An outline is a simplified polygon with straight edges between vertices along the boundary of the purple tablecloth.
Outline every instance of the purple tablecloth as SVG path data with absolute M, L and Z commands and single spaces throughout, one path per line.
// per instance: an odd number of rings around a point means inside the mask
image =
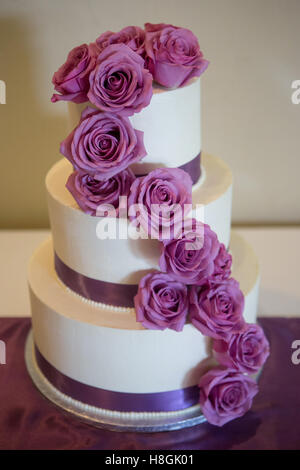
M 259 319 L 271 344 L 271 354 L 260 379 L 260 392 L 255 399 L 252 410 L 243 417 L 219 429 L 207 423 L 191 428 L 171 432 L 150 434 L 120 433 L 101 430 L 85 424 L 59 410 L 42 396 L 35 387 L 28 376 L 24 361 L 24 343 L 30 327 L 30 319 L 15 319 L 1 318 L 0 323 L 0 339 L 6 342 L 6 365 L 0 365 L 0 449 L 96 449 L 117 450 L 154 449 L 158 450 L 219 449 L 300 449 L 300 365 L 294 365 L 291 360 L 291 344 L 296 339 L 300 339 L 300 319 L 264 318 Z

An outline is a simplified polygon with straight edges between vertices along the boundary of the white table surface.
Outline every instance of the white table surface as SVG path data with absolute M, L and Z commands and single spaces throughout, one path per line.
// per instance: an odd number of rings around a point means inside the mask
M 286 228 L 243 228 L 235 227 L 252 245 L 259 259 L 261 267 L 261 285 L 258 312 L 259 316 L 300 316 L 300 227 Z M 37 245 L 48 236 L 49 231 L 45 230 L 8 231 L 4 230 L 0 232 L 0 294 L 0 317 L 19 317 L 30 316 L 30 308 L 27 284 L 27 265 L 31 255 Z

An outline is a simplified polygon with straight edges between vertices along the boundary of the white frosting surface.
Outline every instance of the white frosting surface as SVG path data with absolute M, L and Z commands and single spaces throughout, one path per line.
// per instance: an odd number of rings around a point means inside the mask
M 144 132 L 144 142 L 147 154 L 142 163 L 134 165 L 134 171 L 138 174 L 143 174 L 148 172 L 157 167 L 178 167 L 190 161 L 200 153 L 201 149 L 200 96 L 200 79 L 194 79 L 190 83 L 183 87 L 175 89 L 154 88 L 154 92 L 150 104 L 139 113 L 137 113 L 130 117 L 133 127 Z M 76 104 L 71 102 L 68 104 L 70 128 L 73 129 L 78 124 L 82 110 L 91 103 Z
M 100 224 L 116 224 L 118 233 L 126 233 L 128 229 L 128 219 L 103 219 L 85 214 L 77 205 L 75 201 L 65 186 L 68 176 L 72 170 L 72 166 L 66 159 L 62 159 L 51 168 L 46 179 L 49 213 L 55 250 L 62 261 L 74 270 L 91 278 L 111 282 L 130 284 L 138 283 L 141 277 L 149 270 L 157 267 L 160 249 L 158 241 L 149 239 L 98 239 Z M 232 176 L 229 168 L 220 159 L 203 154 L 202 162 L 203 176 L 197 185 L 193 189 L 193 204 L 204 204 L 197 213 L 197 219 L 208 223 L 217 234 L 220 241 L 228 247 L 230 234 L 232 183 Z
M 149 393 L 176 389 L 196 384 L 205 365 L 204 361 L 208 356 L 208 339 L 190 324 L 186 324 L 182 332 L 146 330 L 135 320 L 135 310 L 121 311 L 102 308 L 82 301 L 79 297 L 69 292 L 58 280 L 53 267 L 53 248 L 50 238 L 38 248 L 32 258 L 29 269 L 29 280 L 32 308 L 32 318 L 35 341 L 42 354 L 53 366 L 66 375 L 81 382 L 108 390 L 137 393 Z M 232 255 L 239 261 L 234 265 L 233 276 L 238 279 L 245 296 L 245 305 L 244 316 L 247 322 L 255 322 L 256 315 L 259 275 L 257 260 L 248 244 L 240 237 L 233 233 L 231 247 Z

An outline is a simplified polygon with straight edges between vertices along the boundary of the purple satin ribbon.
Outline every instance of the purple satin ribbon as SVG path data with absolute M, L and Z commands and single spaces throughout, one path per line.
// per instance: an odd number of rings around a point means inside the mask
M 190 176 L 192 180 L 193 184 L 196 184 L 200 178 L 201 174 L 201 151 L 196 157 L 189 162 L 185 164 L 180 166 L 179 168 L 187 172 Z
M 115 306 L 124 307 L 134 307 L 134 303 L 133 299 L 136 294 L 139 286 L 135 284 L 121 284 L 108 282 L 91 278 L 77 272 L 68 266 L 60 259 L 56 253 L 54 255 L 55 269 L 57 274 L 61 281 L 73 291 L 89 300 Z
M 178 167 L 188 173 L 192 180 L 192 184 L 196 184 L 200 178 L 201 174 L 201 151 L 195 158 L 185 164 L 182 165 Z M 141 177 L 146 176 L 146 174 L 139 174 L 135 176 Z
M 84 384 L 61 373 L 44 358 L 35 345 L 35 355 L 38 366 L 41 371 L 50 383 L 61 392 L 74 399 L 86 404 L 100 408 L 116 411 L 127 412 L 160 412 L 175 411 L 187 408 L 198 403 L 199 399 L 199 390 L 198 386 L 193 386 L 182 389 L 155 393 L 125 393 L 106 390 Z

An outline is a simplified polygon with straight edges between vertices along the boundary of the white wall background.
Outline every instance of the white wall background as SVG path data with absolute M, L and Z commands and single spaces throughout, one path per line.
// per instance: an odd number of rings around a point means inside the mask
M 50 97 L 52 92 L 51 77 L 64 60 L 68 51 L 76 45 L 94 40 L 100 33 L 108 29 L 116 31 L 127 25 L 134 24 L 142 25 L 145 21 L 168 22 L 190 28 L 198 36 L 201 47 L 211 63 L 203 78 L 202 130 L 205 150 L 218 155 L 231 165 L 235 178 L 233 212 L 233 221 L 247 223 L 300 223 L 300 155 L 299 146 L 300 124 L 300 106 L 291 103 L 291 82 L 300 78 L 300 0 L 294 0 L 103 0 L 0 0 L 0 79 L 5 80 L 7 87 L 7 105 L 0 105 L 0 168 L 2 179 L 0 193 L 1 227 L 26 227 L 47 225 L 47 218 L 43 179 L 48 168 L 59 156 L 57 149 L 60 141 L 66 134 L 66 108 L 64 103 L 50 104 Z

